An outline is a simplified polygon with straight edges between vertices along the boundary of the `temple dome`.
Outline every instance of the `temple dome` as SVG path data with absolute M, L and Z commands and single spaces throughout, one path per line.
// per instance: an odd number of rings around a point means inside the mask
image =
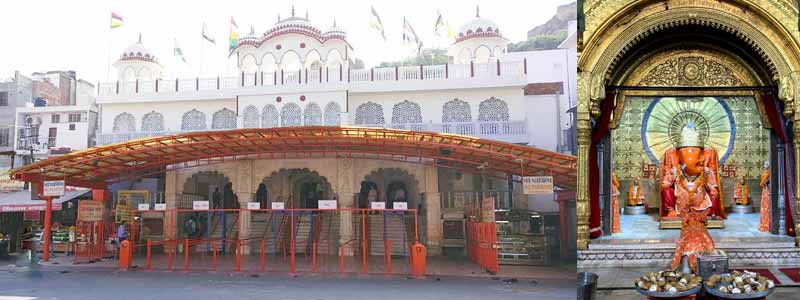
M 477 10 L 475 18 L 460 27 L 456 39 L 456 43 L 472 38 L 479 37 L 502 37 L 498 24 L 489 19 L 481 17 Z
M 157 62 L 156 58 L 152 52 L 146 47 L 142 43 L 141 36 L 140 34 L 139 40 L 135 43 L 127 47 L 122 53 L 119 59 L 122 60 L 140 60 L 144 61 Z

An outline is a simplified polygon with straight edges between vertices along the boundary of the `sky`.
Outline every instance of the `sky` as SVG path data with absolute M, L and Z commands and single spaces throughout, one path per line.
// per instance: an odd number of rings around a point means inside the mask
M 324 31 L 336 20 L 337 26 L 345 29 L 356 58 L 362 59 L 367 67 L 413 55 L 416 49 L 402 44 L 402 17 L 408 19 L 426 47 L 434 46 L 445 47 L 452 42 L 435 36 L 433 31 L 438 9 L 454 30 L 475 17 L 477 4 L 480 9 L 480 15 L 497 23 L 503 35 L 512 42 L 524 40 L 528 30 L 549 20 L 556 12 L 558 6 L 570 3 L 575 0 L 504 0 L 482 1 L 467 0 L 335 1 L 326 0 L 260 1 L 226 0 L 222 1 L 154 0 L 71 1 L 59 0 L 40 0 L 36 1 L 9 1 L 3 4 L 4 13 L 0 20 L 0 78 L 12 77 L 15 69 L 28 76 L 31 72 L 57 70 L 75 70 L 78 77 L 93 83 L 116 79 L 116 72 L 111 65 L 128 46 L 136 42 L 141 32 L 143 44 L 151 50 L 165 69 L 165 77 L 210 77 L 236 73 L 235 59 L 228 59 L 228 38 L 230 19 L 234 18 L 239 27 L 240 36 L 247 34 L 252 25 L 259 36 L 277 21 L 278 13 L 283 19 L 289 16 L 293 5 L 298 16 L 305 16 L 307 10 L 311 23 Z M 369 27 L 370 6 L 374 6 L 383 23 L 388 41 L 384 42 L 376 31 Z M 124 25 L 110 30 L 110 12 L 123 16 Z M 182 63 L 172 54 L 175 38 L 180 46 L 188 63 Z M 214 45 L 200 38 L 203 21 L 216 41 Z

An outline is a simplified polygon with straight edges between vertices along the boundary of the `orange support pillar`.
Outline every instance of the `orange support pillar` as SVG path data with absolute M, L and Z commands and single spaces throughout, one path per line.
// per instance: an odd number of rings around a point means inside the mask
M 295 273 L 296 269 L 295 250 L 294 223 L 294 213 L 293 209 L 290 213 L 290 252 L 290 271 L 291 273 Z
M 216 243 L 212 243 L 212 247 L 213 263 L 213 271 L 215 272 L 217 271 L 218 261 L 218 257 L 217 252 L 218 252 Z
M 174 252 L 173 241 L 169 239 L 166 243 L 167 247 L 167 255 L 168 253 L 167 262 L 168 266 L 167 267 L 167 272 L 171 272 L 173 269 L 173 256 Z
M 265 241 L 262 239 L 260 242 L 260 267 L 261 272 L 265 272 L 266 265 L 265 248 Z
M 366 230 L 366 213 L 362 212 L 362 225 L 361 229 L 362 233 L 362 273 L 367 273 L 367 257 L 368 251 L 367 246 L 367 242 L 366 237 L 367 239 Z
M 131 245 L 130 241 L 126 240 L 120 243 L 119 258 L 119 269 L 122 270 L 126 270 L 130 267 L 131 263 Z
M 386 269 L 386 273 L 387 275 L 391 275 L 392 271 L 392 261 L 391 254 L 392 246 L 391 248 L 392 241 L 390 240 L 386 240 L 385 243 L 385 251 Z
M 51 238 L 52 232 L 51 234 L 52 211 L 52 201 L 53 197 L 45 197 L 46 204 L 44 222 L 44 248 L 41 250 L 43 251 L 42 258 L 45 262 L 49 261 L 50 252 Z
M 151 269 L 151 247 L 152 245 L 151 240 L 148 239 L 146 243 L 146 248 L 147 246 L 146 253 L 146 271 L 150 271 Z
M 241 271 L 241 243 L 239 239 L 238 238 L 234 241 L 236 242 L 235 255 L 236 255 L 235 259 L 236 267 L 236 271 L 237 273 Z
M 317 252 L 317 243 L 315 240 L 312 245 L 312 273 L 315 273 L 316 271 Z
M 340 258 L 339 265 L 340 273 L 344 274 L 344 246 L 341 246 L 340 249 Z
M 183 249 L 184 253 L 184 272 L 188 272 L 189 266 L 189 242 L 188 238 L 184 240 L 184 245 Z

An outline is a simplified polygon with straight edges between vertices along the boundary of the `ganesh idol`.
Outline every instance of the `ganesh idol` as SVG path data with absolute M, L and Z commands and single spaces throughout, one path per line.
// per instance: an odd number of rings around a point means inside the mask
M 716 249 L 714 243 L 707 229 L 708 213 L 713 207 L 714 200 L 719 198 L 719 190 L 716 172 L 708 166 L 704 151 L 702 138 L 692 123 L 688 123 L 681 131 L 676 143 L 676 149 L 674 154 L 669 152 L 664 156 L 673 155 L 670 167 L 662 180 L 662 186 L 666 188 L 673 201 L 670 205 L 671 213 L 681 219 L 681 231 L 672 262 L 672 269 L 677 268 L 684 256 L 688 257 L 689 264 L 693 271 L 696 270 L 696 255 Z
M 704 169 L 707 169 L 714 182 L 719 182 L 718 165 L 718 153 L 713 147 L 704 147 L 700 134 L 692 123 L 687 123 L 680 133 L 672 136 L 673 147 L 665 151 L 661 163 L 661 196 L 660 219 L 671 218 L 677 218 L 680 212 L 677 199 L 679 183 L 678 179 L 680 174 L 690 178 L 700 175 Z M 716 186 L 707 190 L 712 205 L 707 211 L 708 217 L 725 219 L 726 215 L 720 199 L 721 195 L 720 188 Z M 696 134 L 697 137 L 686 136 L 686 134 Z

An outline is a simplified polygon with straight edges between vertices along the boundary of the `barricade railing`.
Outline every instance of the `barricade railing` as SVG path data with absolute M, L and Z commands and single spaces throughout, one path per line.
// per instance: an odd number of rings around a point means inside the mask
M 498 255 L 496 235 L 496 224 L 492 222 L 479 222 L 469 221 L 466 223 L 467 245 L 467 254 L 470 259 L 484 269 L 490 272 L 495 273 L 499 273 Z
M 345 273 L 347 256 L 360 259 L 361 273 L 369 273 L 368 263 L 371 255 L 383 255 L 386 274 L 393 274 L 393 255 L 407 255 L 411 246 L 419 241 L 418 217 L 416 209 L 400 210 L 358 209 L 218 209 L 199 210 L 176 208 L 157 211 L 136 211 L 134 217 L 146 214 L 147 218 L 163 218 L 163 226 L 170 224 L 185 224 L 167 228 L 160 228 L 161 236 L 148 235 L 133 240 L 131 246 L 133 257 L 147 271 L 155 270 L 173 271 L 177 268 L 185 272 L 204 270 L 242 272 L 262 272 L 284 270 L 288 264 L 289 273 L 304 272 L 335 272 L 336 267 L 326 269 L 328 261 L 335 262 L 338 254 L 338 272 Z M 227 224 L 236 228 L 223 235 L 224 230 L 202 234 L 187 231 L 204 224 L 186 225 L 187 220 L 209 215 L 226 216 L 237 220 Z M 140 235 L 136 231 L 143 227 L 141 217 L 135 217 L 136 222 L 131 227 L 131 237 Z M 343 242 L 342 230 L 347 231 L 351 238 Z M 345 226 L 344 220 L 360 225 Z M 386 221 L 399 216 L 401 221 Z M 210 222 L 214 219 L 206 219 L 202 222 Z M 248 211 L 246 217 L 241 214 Z

